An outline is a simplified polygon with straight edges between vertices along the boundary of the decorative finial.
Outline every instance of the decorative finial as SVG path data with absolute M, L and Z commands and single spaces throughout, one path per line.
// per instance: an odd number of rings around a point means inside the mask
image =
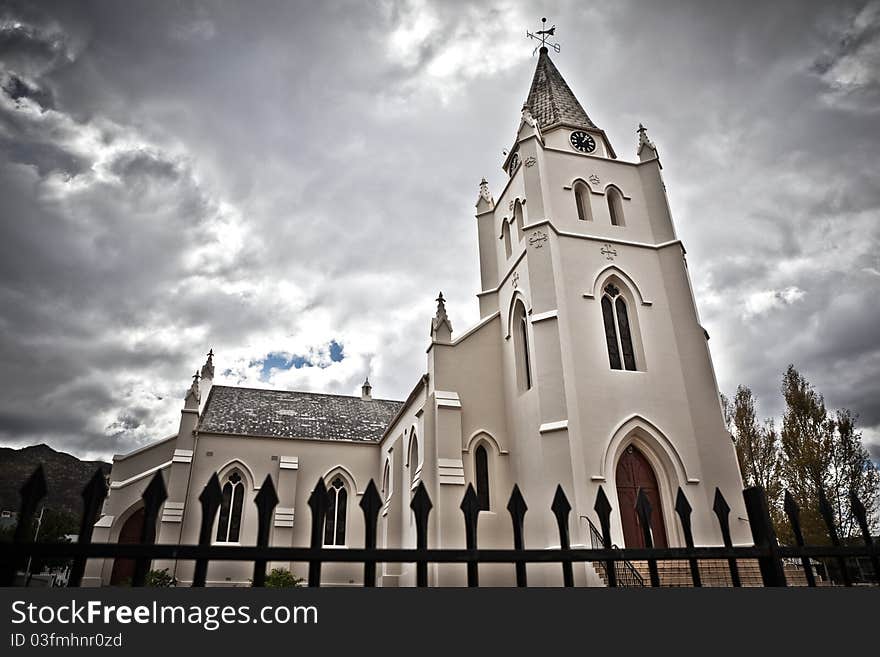
M 637 132 L 639 136 L 638 147 L 637 153 L 642 161 L 653 158 L 657 156 L 657 150 L 652 141 L 648 138 L 646 129 L 643 124 L 640 123 Z M 642 153 L 645 147 L 649 148 L 652 152 L 647 157 L 643 157 Z
M 213 379 L 214 375 L 214 371 L 213 356 L 214 356 L 213 349 L 210 349 L 207 355 L 206 363 L 201 367 L 201 378 Z
M 491 196 L 489 190 L 488 183 L 486 179 L 482 178 L 479 188 L 480 197 L 487 201 L 487 202 L 491 202 Z
M 533 55 L 540 50 L 543 54 L 547 52 L 547 46 L 553 48 L 555 52 L 559 53 L 561 49 L 559 43 L 548 43 L 546 37 L 555 36 L 555 32 L 556 26 L 554 25 L 547 29 L 546 24 L 547 20 L 544 16 L 541 20 L 542 22 L 542 29 L 533 34 L 527 31 L 526 33 L 528 38 L 541 41 L 541 46 L 535 48 Z
M 200 377 L 200 373 L 197 370 L 193 376 L 194 384 L 197 384 Z
M 452 327 L 451 323 L 447 315 L 445 305 L 445 300 L 441 291 L 436 299 L 437 303 L 437 310 L 431 326 L 431 333 L 433 339 L 441 341 L 448 341 L 451 339 Z
M 372 387 L 367 376 L 362 386 L 362 394 L 361 396 L 363 400 L 370 400 L 372 399 L 371 395 L 371 391 Z
M 185 397 L 185 407 L 189 408 L 192 407 L 197 408 L 200 397 L 199 380 L 200 376 L 197 370 L 193 376 L 193 381 Z

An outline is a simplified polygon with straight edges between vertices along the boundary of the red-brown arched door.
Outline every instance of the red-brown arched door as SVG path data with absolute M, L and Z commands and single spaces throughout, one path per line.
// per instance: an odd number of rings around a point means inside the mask
M 117 542 L 121 544 L 127 543 L 127 544 L 140 542 L 142 530 L 144 522 L 144 509 L 140 508 L 131 515 L 122 526 Z M 135 561 L 131 559 L 116 558 L 114 562 L 110 581 L 110 585 L 122 585 L 130 583 L 134 573 Z
M 623 529 L 625 548 L 641 548 L 645 546 L 643 533 L 636 510 L 637 495 L 640 488 L 645 491 L 652 509 L 651 520 L 654 547 L 667 547 L 667 540 L 658 484 L 653 468 L 639 449 L 631 445 L 625 450 L 618 463 L 616 471 L 616 482 L 620 512 Z

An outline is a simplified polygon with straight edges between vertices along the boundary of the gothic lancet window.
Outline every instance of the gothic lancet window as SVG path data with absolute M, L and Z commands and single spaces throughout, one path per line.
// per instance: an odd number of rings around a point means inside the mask
M 588 221 L 592 220 L 590 209 L 589 190 L 586 184 L 580 181 L 577 181 L 574 186 L 574 192 L 577 210 L 578 219 L 582 221 Z
M 524 304 L 520 300 L 516 305 L 513 313 L 510 331 L 513 336 L 516 365 L 517 383 L 521 392 L 531 389 L 532 385 L 532 376 L 530 362 L 530 357 L 528 325 Z
M 383 471 L 382 486 L 383 501 L 387 502 L 390 497 L 390 461 L 386 460 Z
M 476 490 L 480 510 L 490 510 L 489 478 L 488 461 L 488 455 L 485 446 L 481 444 L 476 449 L 474 453 L 474 459 Z
M 229 475 L 222 489 L 222 496 L 216 538 L 216 542 L 239 542 L 244 494 L 244 483 L 240 473 L 234 469 Z
M 514 207 L 514 216 L 517 232 L 517 236 L 518 240 L 522 240 L 523 236 L 524 220 L 524 215 L 521 200 L 516 200 Z
M 614 187 L 609 187 L 606 192 L 611 224 L 617 226 L 623 226 L 624 224 L 622 200 L 622 196 L 619 190 Z
M 328 491 L 329 503 L 325 520 L 324 546 L 340 546 L 345 545 L 346 515 L 347 507 L 347 492 L 343 480 L 338 476 L 333 479 Z
M 512 253 L 512 248 L 510 228 L 509 224 L 506 218 L 502 220 L 502 238 L 504 243 L 505 257 L 509 259 Z
M 635 355 L 626 302 L 619 290 L 613 283 L 609 283 L 604 289 L 604 294 L 601 301 L 604 330 L 609 356 L 609 362 L 611 369 L 624 369 L 632 371 L 636 371 Z

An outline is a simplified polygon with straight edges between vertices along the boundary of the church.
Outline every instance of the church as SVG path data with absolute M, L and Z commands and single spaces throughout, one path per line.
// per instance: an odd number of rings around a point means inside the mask
M 426 367 L 403 402 L 375 398 L 367 380 L 359 397 L 214 385 L 214 355 L 212 351 L 185 396 L 178 433 L 113 460 L 109 495 L 93 532 L 95 542 L 138 542 L 143 520 L 141 493 L 156 472 L 162 472 L 168 492 L 155 536 L 163 544 L 197 544 L 201 514 L 198 496 L 213 473 L 218 473 L 224 496 L 212 535 L 215 544 L 254 545 L 258 518 L 253 500 L 266 476 L 271 475 L 278 494 L 270 540 L 272 546 L 308 546 L 310 534 L 309 494 L 322 476 L 331 495 L 323 544 L 336 547 L 363 547 L 364 529 L 358 502 L 372 478 L 383 500 L 378 529 L 378 547 L 415 547 L 415 526 L 409 504 L 414 488 L 423 482 L 434 504 L 429 521 L 429 548 L 464 548 L 465 531 L 460 504 L 469 482 L 476 489 L 480 505 L 478 540 L 481 548 L 512 548 L 512 530 L 506 504 L 516 482 L 531 509 L 525 516 L 524 541 L 526 548 L 558 548 L 559 534 L 550 507 L 558 483 L 571 501 L 571 546 L 588 547 L 596 493 L 601 485 L 611 500 L 613 542 L 630 548 L 643 546 L 634 503 L 638 489 L 645 489 L 653 509 L 653 541 L 656 546 L 683 546 L 684 538 L 673 508 L 679 486 L 692 504 L 695 545 L 718 545 L 720 536 L 711 511 L 716 486 L 732 504 L 731 531 L 735 544 L 750 543 L 735 451 L 724 424 L 706 330 L 700 325 L 682 242 L 677 238 L 667 199 L 657 148 L 639 125 L 635 161 L 619 160 L 605 132 L 593 123 L 542 46 L 518 128 L 502 166 L 509 178 L 494 197 L 484 179 L 479 187 L 476 216 L 481 289 L 477 293 L 480 321 L 466 330 L 455 332 L 441 293 L 431 325 Z M 82 584 L 95 586 L 121 583 L 132 574 L 130 561 L 92 559 Z M 253 563 L 211 562 L 208 586 L 249 586 Z M 414 564 L 378 564 L 378 586 L 414 586 Z M 322 585 L 360 585 L 363 565 L 324 564 Z M 429 584 L 460 587 L 467 579 L 463 564 L 430 564 Z M 513 586 L 515 569 L 505 564 L 480 566 L 483 585 Z M 559 567 L 529 566 L 530 585 L 561 586 Z M 168 568 L 181 586 L 192 582 L 194 563 L 156 560 L 153 569 Z M 591 564 L 574 564 L 576 585 L 603 585 Z M 304 578 L 308 564 L 271 563 Z

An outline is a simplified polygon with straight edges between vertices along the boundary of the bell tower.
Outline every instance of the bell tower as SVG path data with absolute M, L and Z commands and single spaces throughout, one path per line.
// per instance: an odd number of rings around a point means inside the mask
M 476 205 L 482 290 L 478 295 L 481 319 L 499 316 L 513 479 L 549 503 L 556 483 L 561 483 L 579 516 L 592 517 L 598 486 L 602 486 L 616 510 L 611 529 L 622 546 L 630 523 L 627 494 L 642 481 L 630 473 L 618 477 L 619 464 L 637 463 L 644 472 L 644 487 L 653 486 L 656 519 L 670 545 L 682 544 L 673 505 L 680 487 L 694 508 L 694 531 L 706 544 L 717 542 L 711 511 L 716 486 L 741 509 L 741 480 L 731 439 L 724 426 L 706 332 L 700 323 L 687 269 L 684 247 L 676 235 L 666 196 L 658 150 L 641 124 L 634 132 L 635 160 L 619 160 L 607 134 L 591 119 L 542 45 L 515 136 L 502 167 L 508 179 L 495 200 L 483 180 Z M 749 537 L 744 521 L 734 528 L 735 540 Z M 585 525 L 571 530 L 588 542 Z

